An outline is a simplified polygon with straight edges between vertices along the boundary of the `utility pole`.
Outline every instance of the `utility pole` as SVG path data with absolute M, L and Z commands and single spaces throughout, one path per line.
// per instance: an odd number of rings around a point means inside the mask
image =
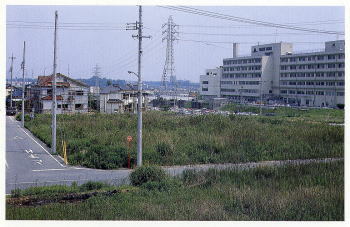
M 53 79 L 52 88 L 52 141 L 51 148 L 52 153 L 56 153 L 56 69 L 57 65 L 56 62 L 57 52 L 56 48 L 57 42 L 57 28 L 58 14 L 56 10 L 55 12 L 55 18 L 54 37 L 54 52 L 53 71 L 53 76 L 52 81 Z
M 24 102 L 25 94 L 24 96 L 25 90 L 25 42 L 24 40 L 23 53 L 23 59 L 21 67 L 22 65 L 22 75 L 23 79 L 22 84 L 22 113 L 21 120 L 23 129 L 24 127 Z
M 13 93 L 12 83 L 13 75 L 13 60 L 17 58 L 13 57 L 13 52 L 11 58 L 10 56 L 11 61 L 10 74 L 11 75 L 10 86 L 11 90 L 10 91 L 10 105 L 11 109 L 13 107 L 13 103 L 12 99 Z
M 142 39 L 145 38 L 152 38 L 149 36 L 143 36 L 142 33 L 142 26 L 143 28 L 142 19 L 142 7 L 140 4 L 139 9 L 139 21 L 135 23 L 128 23 L 127 26 L 126 30 L 138 30 L 138 35 L 132 35 L 133 38 L 137 38 L 139 40 L 138 51 L 138 71 L 137 75 L 138 79 L 138 104 L 137 108 L 138 112 L 137 133 L 137 165 L 138 167 L 142 166 L 142 86 L 141 67 L 142 45 Z

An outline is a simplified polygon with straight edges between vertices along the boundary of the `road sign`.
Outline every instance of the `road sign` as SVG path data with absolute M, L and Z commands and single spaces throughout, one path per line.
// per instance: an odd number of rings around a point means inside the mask
M 131 142 L 133 138 L 130 136 L 128 136 L 127 139 L 128 142 Z

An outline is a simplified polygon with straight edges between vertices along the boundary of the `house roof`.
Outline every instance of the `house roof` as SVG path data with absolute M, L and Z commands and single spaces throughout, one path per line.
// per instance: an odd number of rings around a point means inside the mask
M 104 88 L 100 91 L 101 94 L 118 93 L 122 91 L 137 91 L 137 85 L 136 87 L 132 85 L 128 84 L 127 85 L 123 85 L 113 84 L 115 85 L 111 85 Z
M 49 76 L 38 76 L 38 80 L 37 84 L 40 86 L 52 86 L 52 84 L 53 76 L 51 75 Z M 62 74 L 58 73 L 55 75 L 58 77 L 62 77 L 68 80 L 78 84 L 81 86 L 85 87 L 89 87 L 88 85 L 82 82 L 71 78 Z M 57 87 L 58 86 L 61 86 L 70 87 L 70 83 L 68 82 L 56 82 Z
M 41 100 L 52 100 L 52 96 L 50 95 L 48 96 L 42 97 Z M 56 98 L 56 100 L 63 100 L 63 97 L 61 95 L 57 95 Z

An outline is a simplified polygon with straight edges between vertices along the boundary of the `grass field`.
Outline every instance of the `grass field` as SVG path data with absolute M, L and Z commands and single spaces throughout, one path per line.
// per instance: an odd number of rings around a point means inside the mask
M 316 122 L 339 123 L 344 123 L 344 110 L 338 109 L 330 109 L 312 108 L 304 109 L 300 108 L 282 107 L 277 107 L 275 108 L 262 108 L 262 114 L 275 114 L 274 118 L 280 118 L 286 120 L 293 120 L 291 121 L 299 120 L 311 122 Z M 250 112 L 259 114 L 260 110 L 259 106 L 252 106 L 236 104 L 228 104 L 220 109 L 227 111 L 244 112 Z
M 244 220 L 248 221 L 261 220 L 283 220 L 308 221 L 315 220 L 322 221 L 326 220 L 340 221 L 344 220 L 344 164 L 342 160 L 334 163 L 314 164 L 268 168 L 261 168 L 241 171 L 225 170 L 219 171 L 211 170 L 207 172 L 187 172 L 180 178 L 170 178 L 173 183 L 159 182 L 151 182 L 138 187 L 126 186 L 119 188 L 104 185 L 92 182 L 82 186 L 53 186 L 27 189 L 23 191 L 19 190 L 7 199 L 6 212 L 6 219 L 15 220 Z M 60 199 L 68 194 L 90 193 L 92 192 L 101 193 L 79 201 L 68 201 Z M 25 201 L 43 201 L 48 198 L 52 198 L 53 202 L 43 205 L 19 205 L 18 202 Z M 113 190 L 114 193 L 102 193 Z
M 252 161 L 339 157 L 343 157 L 344 151 L 344 127 L 332 126 L 323 120 L 329 116 L 321 113 L 313 117 L 316 121 L 303 120 L 298 118 L 294 120 L 284 120 L 289 117 L 239 116 L 232 115 L 228 117 L 216 115 L 190 116 L 182 116 L 164 112 L 155 112 L 151 111 L 144 113 L 143 121 L 143 160 L 144 164 L 161 165 L 178 165 L 208 163 L 234 163 Z M 130 148 L 132 163 L 135 163 L 136 155 L 136 132 L 137 116 L 126 114 L 107 115 L 103 114 L 76 114 L 74 115 L 58 115 L 58 124 L 57 134 L 58 138 L 57 151 L 62 152 L 61 142 L 62 138 L 67 141 L 68 160 L 70 164 L 96 168 L 111 169 L 127 166 L 127 157 L 128 149 L 126 137 L 130 135 L 134 138 Z M 51 142 L 50 115 L 36 115 L 36 119 L 26 121 L 25 126 L 36 136 L 50 146 Z

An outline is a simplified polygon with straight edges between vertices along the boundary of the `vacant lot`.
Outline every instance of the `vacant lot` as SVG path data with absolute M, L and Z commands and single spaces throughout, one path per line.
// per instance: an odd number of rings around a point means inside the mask
M 109 187 L 100 183 L 90 183 L 80 186 L 56 186 L 27 189 L 23 191 L 17 191 L 7 200 L 6 213 L 6 219 L 23 220 L 33 219 L 38 220 L 185 220 L 299 220 L 307 221 L 312 220 L 344 220 L 344 165 L 343 161 L 333 163 L 293 166 L 273 168 L 263 168 L 241 171 L 226 170 L 222 171 L 194 172 L 187 172 L 180 178 L 173 178 L 158 182 L 149 182 L 138 187 L 124 186 L 120 188 Z
M 161 112 L 148 112 L 144 114 L 143 127 L 143 159 L 145 164 L 166 165 L 177 165 L 207 163 L 223 163 L 227 162 L 234 163 L 252 161 L 338 157 L 343 157 L 344 141 L 344 127 L 330 125 L 324 122 L 312 122 L 300 120 L 288 121 L 280 117 L 238 116 L 233 115 L 228 117 L 215 115 L 191 116 L 182 116 Z M 127 157 L 128 149 L 126 137 L 130 135 L 134 138 L 130 150 L 132 163 L 135 163 L 136 153 L 136 133 L 137 115 L 117 114 L 113 115 L 97 114 L 87 115 L 78 114 L 74 115 L 58 115 L 57 143 L 58 152 L 62 153 L 61 142 L 64 138 L 67 142 L 68 160 L 70 164 L 96 168 L 109 169 L 127 166 Z M 47 144 L 51 145 L 50 115 L 37 115 L 35 119 L 25 123 L 26 127 Z
M 297 120 L 299 121 L 301 120 L 311 122 L 317 122 L 340 123 L 344 123 L 344 110 L 338 109 L 329 109 L 313 108 L 308 109 L 285 107 L 278 107 L 274 108 L 262 108 L 262 114 L 266 115 L 274 115 L 274 118 L 280 118 L 286 120 L 293 121 Z M 221 108 L 225 110 L 237 112 L 250 112 L 259 114 L 260 110 L 259 106 L 252 106 L 236 104 L 229 104 Z

